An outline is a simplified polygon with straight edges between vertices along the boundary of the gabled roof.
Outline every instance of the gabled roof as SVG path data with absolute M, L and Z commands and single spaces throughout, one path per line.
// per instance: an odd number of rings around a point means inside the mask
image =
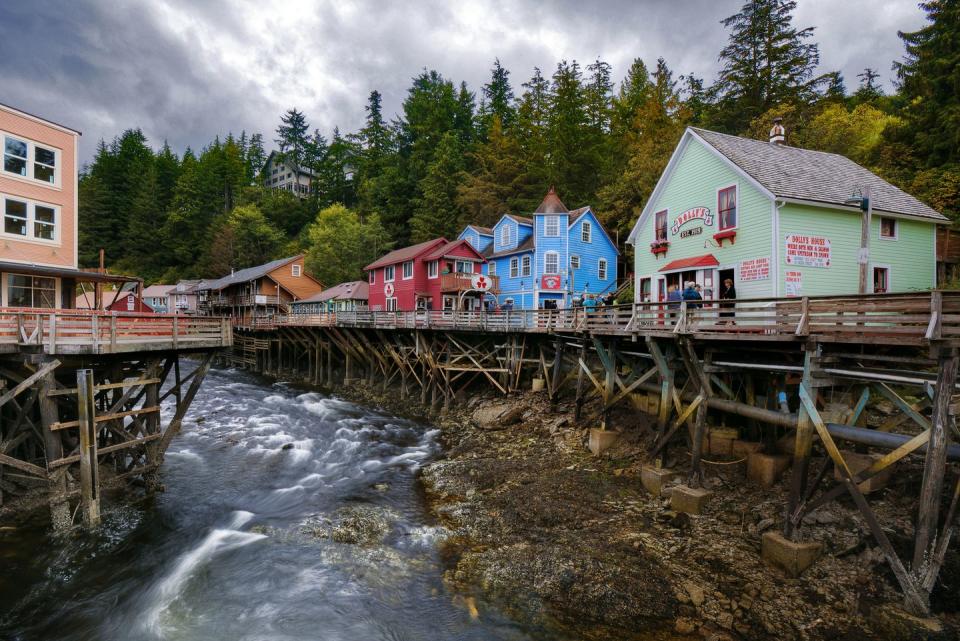
M 573 210 L 569 211 L 569 221 L 568 226 L 571 226 L 577 222 L 586 212 L 590 210 L 590 206 L 586 206 Z
M 365 271 L 414 259 L 424 253 L 431 250 L 439 244 L 448 244 L 447 238 L 440 237 L 413 245 L 406 247 L 394 250 L 383 256 L 372 263 L 363 268 Z
M 533 220 L 532 218 L 520 216 L 512 214 L 505 214 L 504 216 L 509 218 L 519 223 L 524 225 L 533 226 Z
M 491 236 L 493 235 L 493 229 L 488 227 L 484 227 L 472 224 L 468 224 L 466 227 L 477 231 L 480 235 Z
M 436 260 L 447 257 L 454 258 L 462 258 L 464 257 L 453 256 L 449 253 L 462 246 L 466 246 L 478 259 L 483 259 L 483 255 L 474 248 L 471 243 L 465 239 L 454 241 L 438 247 L 424 257 L 424 260 Z
M 532 235 L 517 246 L 513 248 L 491 253 L 487 258 L 496 258 L 513 254 L 526 252 L 535 250 L 534 236 Z
M 592 214 L 595 222 L 594 228 L 600 231 L 614 249 L 617 254 L 620 254 L 619 249 L 614 241 L 610 236 L 603 225 L 596 216 L 589 205 L 569 212 L 570 216 L 569 220 L 568 231 L 581 219 L 585 216 L 588 212 Z
M 874 210 L 942 221 L 948 220 L 943 215 L 860 165 L 841 155 L 805 149 L 729 135 L 698 128 L 691 128 L 692 132 L 727 158 L 777 197 L 811 201 L 843 206 L 845 201 L 858 189 L 870 187 Z
M 568 209 L 559 198 L 553 186 L 551 186 L 543 200 L 534 213 L 537 214 L 554 214 L 567 213 Z
M 280 155 L 275 151 L 271 151 L 267 157 L 262 168 L 261 169 L 261 173 L 269 166 L 274 157 Z M 300 167 L 298 171 L 301 174 L 306 176 L 313 177 L 315 173 L 310 169 L 306 167 Z M 288 165 L 285 161 L 281 161 L 283 165 L 291 170 L 294 169 Z
M 310 297 L 295 302 L 295 304 L 322 302 L 335 299 L 348 300 L 368 300 L 369 292 L 369 284 L 365 281 L 351 281 L 338 284 Z
M 167 295 L 176 289 L 177 285 L 154 284 L 143 289 L 142 296 L 145 297 L 162 297 Z
M 228 286 L 239 283 L 247 282 L 258 279 L 281 267 L 294 261 L 304 256 L 301 254 L 295 256 L 276 260 L 260 265 L 239 270 L 230 275 L 221 278 L 216 280 L 204 282 L 197 289 L 220 290 Z

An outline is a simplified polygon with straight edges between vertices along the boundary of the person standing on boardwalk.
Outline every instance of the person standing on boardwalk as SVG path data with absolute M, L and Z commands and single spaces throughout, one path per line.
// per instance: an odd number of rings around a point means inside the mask
M 737 297 L 735 287 L 732 279 L 726 278 L 723 282 L 720 291 L 720 324 L 725 324 L 728 322 L 735 324 L 735 322 L 727 319 L 732 319 L 736 313 L 734 311 L 735 303 L 729 301 L 735 301 Z
M 682 293 L 681 297 L 683 301 L 688 301 L 687 307 L 690 309 L 696 309 L 700 307 L 701 303 L 691 302 L 689 301 L 701 301 L 703 296 L 696 290 L 697 284 L 693 281 L 686 282 L 686 287 Z

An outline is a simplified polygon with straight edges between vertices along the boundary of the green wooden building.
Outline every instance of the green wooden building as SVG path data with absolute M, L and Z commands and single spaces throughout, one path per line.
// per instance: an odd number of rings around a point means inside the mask
M 902 292 L 928 290 L 936 285 L 936 226 L 950 222 L 944 216 L 844 156 L 783 145 L 783 128 L 775 124 L 769 143 L 691 127 L 686 130 L 628 239 L 635 248 L 636 297 L 638 301 L 665 301 L 669 287 L 693 280 L 703 287 L 706 298 L 718 298 L 723 279 L 733 278 L 739 298 L 853 294 L 859 291 L 860 258 L 867 257 L 867 292 Z M 857 204 L 844 204 L 855 195 L 869 194 L 873 209 L 867 253 L 861 252 L 863 212 Z

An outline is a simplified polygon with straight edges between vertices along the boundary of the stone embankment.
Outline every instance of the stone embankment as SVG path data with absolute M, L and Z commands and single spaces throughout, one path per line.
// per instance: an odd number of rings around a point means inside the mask
M 476 396 L 431 421 L 441 428 L 444 457 L 424 467 L 422 477 L 431 508 L 450 533 L 444 548 L 449 583 L 481 604 L 490 602 L 529 623 L 591 639 L 831 639 L 927 639 L 956 638 L 949 631 L 909 621 L 894 605 L 901 601 L 895 582 L 865 523 L 851 503 L 835 503 L 818 510 L 803 526 L 803 537 L 823 544 L 823 556 L 797 578 L 761 560 L 762 536 L 781 525 L 787 489 L 783 480 L 765 488 L 747 481 L 745 463 L 734 458 L 708 464 L 706 485 L 713 493 L 702 514 L 692 515 L 674 510 L 669 495 L 689 468 L 687 449 L 676 446 L 666 464 L 681 473 L 668 480 L 660 497 L 647 492 L 640 481 L 653 431 L 647 414 L 623 410 L 613 417 L 622 434 L 614 446 L 596 457 L 587 448 L 589 429 L 573 423 L 571 407 L 562 405 L 552 414 L 543 394 L 529 393 L 519 397 Z M 910 493 L 889 488 L 871 496 L 871 503 L 883 522 L 896 524 L 889 533 L 895 542 L 909 540 L 896 534 L 910 529 Z M 411 404 L 355 387 L 344 395 L 400 413 L 412 414 Z M 956 593 L 934 592 L 934 608 L 945 622 L 955 621 Z M 943 569 L 944 577 L 957 577 L 956 557 Z

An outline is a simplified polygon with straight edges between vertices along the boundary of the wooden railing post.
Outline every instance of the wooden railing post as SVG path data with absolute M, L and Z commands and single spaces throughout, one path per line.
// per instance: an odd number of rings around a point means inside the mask
M 172 333 L 173 345 L 174 349 L 178 349 L 179 339 L 179 317 L 174 315 L 173 322 L 173 328 Z
M 116 315 L 110 315 L 110 340 L 111 352 L 115 352 L 117 344 L 117 319 Z
M 56 353 L 57 331 L 57 325 L 56 312 L 49 314 L 48 345 L 49 353 L 53 354 Z M 42 333 L 41 331 L 40 341 L 42 344 Z
M 99 352 L 99 325 L 98 321 L 99 315 L 96 313 L 92 313 L 91 318 L 92 344 L 94 352 Z
M 943 294 L 939 291 L 931 291 L 930 312 L 930 318 L 927 329 L 924 336 L 928 340 L 937 340 L 941 338 L 942 332 L 942 308 Z

